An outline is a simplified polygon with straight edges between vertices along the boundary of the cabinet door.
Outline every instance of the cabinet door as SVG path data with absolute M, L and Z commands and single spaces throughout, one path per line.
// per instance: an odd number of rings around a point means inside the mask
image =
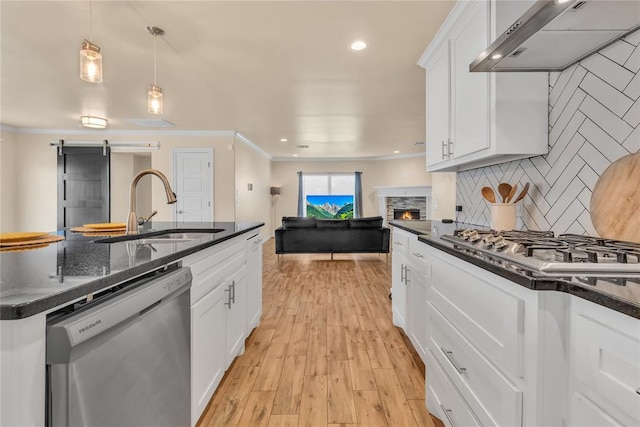
M 246 333 L 248 335 L 252 329 L 258 326 L 262 312 L 262 239 L 258 235 L 246 241 L 248 245 L 247 266 L 247 317 L 248 325 Z
M 199 300 L 191 309 L 191 425 L 195 425 L 217 387 L 225 371 L 225 353 L 223 344 L 225 340 L 225 321 L 227 308 L 224 303 L 228 300 L 224 290 L 224 286 L 220 285 Z
M 392 308 L 393 324 L 404 329 L 406 325 L 407 299 L 407 286 L 405 282 L 406 267 L 408 263 L 404 257 L 395 252 L 394 251 L 392 258 Z
M 410 274 L 408 289 L 407 302 L 409 307 L 407 317 L 408 326 L 407 333 L 412 343 L 424 362 L 426 359 L 427 337 L 427 278 L 425 274 L 417 268 L 413 268 Z
M 226 364 L 225 368 L 228 367 L 236 356 L 244 352 L 244 341 L 246 337 L 247 323 L 246 309 L 247 303 L 247 286 L 246 265 L 240 268 L 225 280 L 225 292 L 230 298 L 230 305 L 226 305 L 227 310 L 226 317 Z
M 449 43 L 447 40 L 440 48 L 434 56 L 431 62 L 427 66 L 426 72 L 427 120 L 427 151 L 426 155 L 427 163 L 427 167 L 440 164 L 449 160 L 450 121 L 450 92 Z
M 451 136 L 453 143 L 452 154 L 455 159 L 488 148 L 490 144 L 490 137 L 489 130 L 490 122 L 489 95 L 490 73 L 469 73 L 469 65 L 488 45 L 489 35 L 489 2 L 483 1 L 471 2 L 451 36 L 452 98 L 452 132 Z

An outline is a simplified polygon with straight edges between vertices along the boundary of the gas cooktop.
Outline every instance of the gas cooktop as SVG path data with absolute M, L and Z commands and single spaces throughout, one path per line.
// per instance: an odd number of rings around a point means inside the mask
M 465 229 L 455 231 L 453 235 L 442 235 L 441 239 L 454 243 L 454 248 L 479 257 L 488 256 L 494 259 L 507 261 L 516 265 L 551 276 L 564 276 L 570 274 L 586 274 L 600 276 L 640 277 L 640 244 L 636 243 L 580 235 L 566 234 L 555 236 L 553 232 L 523 231 L 502 231 Z

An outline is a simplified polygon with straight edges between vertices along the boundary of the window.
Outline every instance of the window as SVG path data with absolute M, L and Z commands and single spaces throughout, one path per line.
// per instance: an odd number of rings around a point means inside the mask
M 355 178 L 353 173 L 335 173 L 309 174 L 305 173 L 303 177 L 303 181 L 305 208 L 303 211 L 304 216 L 308 217 L 341 219 L 354 217 L 355 183 Z

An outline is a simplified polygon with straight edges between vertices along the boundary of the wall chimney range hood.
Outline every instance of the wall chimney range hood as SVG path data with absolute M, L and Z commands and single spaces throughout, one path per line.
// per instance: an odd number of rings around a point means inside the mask
M 640 28 L 640 1 L 636 0 L 537 0 L 532 6 L 470 64 L 470 72 L 557 71 L 561 71 L 590 55 Z

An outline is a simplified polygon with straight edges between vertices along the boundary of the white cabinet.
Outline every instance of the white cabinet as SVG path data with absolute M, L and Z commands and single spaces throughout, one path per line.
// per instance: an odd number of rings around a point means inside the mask
M 226 361 L 226 366 L 230 365 L 234 358 L 244 352 L 244 342 L 246 337 L 247 323 L 246 309 L 247 303 L 247 291 L 246 266 L 243 265 L 224 281 L 223 285 L 225 293 L 227 294 L 227 300 L 225 304 L 227 308 L 225 323 L 226 327 L 225 339 Z
M 468 169 L 546 153 L 548 136 L 548 78 L 546 73 L 469 73 L 469 65 L 496 35 L 500 34 L 530 2 L 481 1 L 458 2 L 420 59 L 419 64 L 426 69 L 427 142 L 427 171 L 454 171 Z M 510 3 L 520 3 L 516 7 Z
M 191 290 L 191 423 L 195 425 L 216 389 L 223 375 L 235 356 L 243 352 L 247 328 L 246 307 L 247 303 L 246 258 L 246 237 L 240 236 L 191 255 L 183 259 L 183 265 L 191 268 L 193 279 Z
M 247 239 L 247 315 L 248 323 L 247 336 L 253 329 L 259 325 L 262 312 L 262 248 L 263 240 L 258 233 Z
M 222 378 L 226 367 L 225 348 L 219 343 L 225 336 L 225 319 L 227 307 L 224 305 L 227 300 L 224 286 L 218 286 L 192 306 L 191 315 L 192 329 L 191 333 L 192 351 L 192 393 L 191 397 L 192 407 L 192 426 L 197 420 L 206 407 Z
M 410 233 L 404 231 L 395 227 L 392 233 L 392 294 L 392 318 L 394 325 L 404 329 L 406 328 L 407 308 L 407 287 L 406 276 L 409 265 L 407 257 L 409 243 Z
M 393 231 L 392 284 L 392 297 L 393 321 L 395 325 L 403 328 L 418 353 L 424 362 L 426 355 L 426 344 L 427 340 L 426 327 L 426 310 L 428 278 L 430 270 L 427 260 L 426 245 L 418 241 L 418 235 L 410 233 L 395 227 Z
M 570 382 L 569 425 L 574 426 L 640 425 L 640 320 L 632 318 L 583 300 L 575 298 L 572 302 L 571 313 Z

